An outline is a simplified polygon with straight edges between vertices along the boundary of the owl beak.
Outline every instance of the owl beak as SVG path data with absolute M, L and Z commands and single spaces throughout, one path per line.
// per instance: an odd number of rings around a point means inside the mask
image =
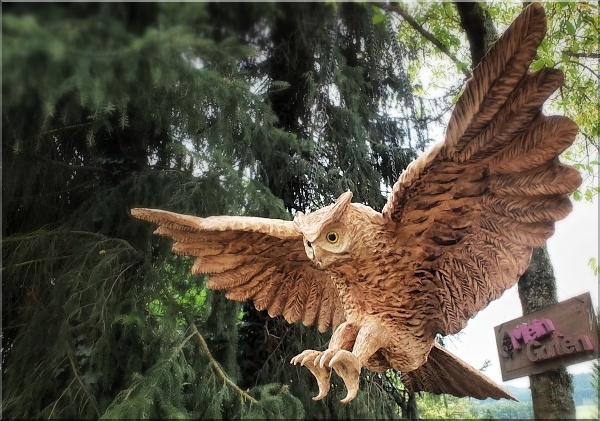
M 318 258 L 316 249 L 313 244 L 307 241 L 306 242 L 306 247 L 307 245 L 306 251 L 307 257 L 313 262 L 316 267 L 320 269 L 323 265 L 320 259 Z
M 317 268 L 321 269 L 323 265 L 321 260 L 318 257 L 316 251 L 314 247 L 310 247 L 312 248 L 313 256 L 312 260 Z

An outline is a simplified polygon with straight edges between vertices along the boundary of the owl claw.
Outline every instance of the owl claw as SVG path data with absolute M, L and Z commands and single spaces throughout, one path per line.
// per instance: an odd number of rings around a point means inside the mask
M 295 364 L 299 363 L 310 371 L 316 379 L 319 390 L 319 394 L 311 399 L 315 400 L 319 400 L 324 398 L 328 394 L 330 387 L 330 379 L 331 369 L 322 367 L 317 364 L 322 352 L 311 350 L 306 350 L 293 358 L 290 363 Z
M 319 366 L 322 368 L 326 367 L 330 367 L 330 362 L 335 355 L 336 355 L 339 350 L 339 348 L 334 348 L 336 349 L 328 349 L 324 351 L 318 360 Z M 315 364 L 317 363 L 317 359 L 315 359 Z
M 339 350 L 329 362 L 329 366 L 335 370 L 338 375 L 342 378 L 348 391 L 347 396 L 340 402 L 346 404 L 355 398 L 357 394 L 359 386 L 360 364 L 356 356 L 350 352 L 345 350 Z
M 349 402 L 355 398 L 358 392 L 360 371 L 361 366 L 356 356 L 349 351 L 336 349 L 329 349 L 323 352 L 311 350 L 306 350 L 290 360 L 292 364 L 299 364 L 309 369 L 312 374 L 316 378 L 319 389 L 319 394 L 312 399 L 319 400 L 324 398 L 328 393 L 330 389 L 330 381 L 331 369 L 334 369 L 343 380 L 348 392 L 346 397 L 340 401 L 345 404 Z
M 300 365 L 304 366 L 307 360 L 318 357 L 320 355 L 319 351 L 310 350 L 306 350 L 291 359 L 290 363 L 295 365 L 299 363 L 300 363 Z
M 312 398 L 312 400 L 317 401 L 322 399 L 328 394 L 329 388 L 329 383 L 327 383 L 326 387 L 321 387 L 321 385 L 318 380 L 319 390 L 319 394 L 316 396 Z
M 301 363 L 300 361 L 301 366 L 305 366 L 307 362 L 309 363 L 315 359 L 316 358 L 312 355 L 307 355 L 302 358 Z

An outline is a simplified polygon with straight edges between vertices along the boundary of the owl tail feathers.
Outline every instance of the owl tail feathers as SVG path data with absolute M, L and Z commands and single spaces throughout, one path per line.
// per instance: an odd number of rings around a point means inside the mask
M 499 399 L 503 398 L 518 401 L 518 399 L 505 389 L 498 385 L 474 368 L 452 354 L 444 348 L 436 344 L 430 353 L 427 361 L 424 365 L 413 371 L 402 373 L 401 379 L 407 389 L 414 392 L 423 391 L 438 394 L 449 394 L 459 397 L 471 396 L 480 399 L 494 398 Z

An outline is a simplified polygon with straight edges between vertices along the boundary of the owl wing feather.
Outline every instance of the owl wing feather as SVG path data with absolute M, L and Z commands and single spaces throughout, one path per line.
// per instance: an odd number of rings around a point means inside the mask
M 467 321 L 516 282 L 527 267 L 534 247 L 542 246 L 553 232 L 555 222 L 565 217 L 573 207 L 567 195 L 580 185 L 581 177 L 577 170 L 559 162 L 558 155 L 573 143 L 578 127 L 572 120 L 561 116 L 546 116 L 541 113 L 542 103 L 563 83 L 563 74 L 558 70 L 544 69 L 530 74 L 528 68 L 545 33 L 546 19 L 543 7 L 536 2 L 526 8 L 490 50 L 473 73 L 449 120 L 445 139 L 409 165 L 399 178 L 383 211 L 383 217 L 396 222 L 396 235 L 411 252 L 413 261 L 403 267 L 418 267 L 419 276 L 425 276 L 438 287 L 441 296 L 440 334 L 456 333 L 464 327 Z
M 498 399 L 504 398 L 518 401 L 518 399 L 507 390 L 492 382 L 482 373 L 452 354 L 445 348 L 435 343 L 425 364 L 415 370 L 401 374 L 401 379 L 405 387 L 412 392 L 424 391 L 437 394 L 448 393 L 458 397 L 471 396 L 481 400 L 489 398 Z M 456 379 L 463 379 L 457 382 Z
M 337 293 L 326 273 L 313 268 L 305 253 L 302 235 L 295 229 L 291 221 L 251 217 L 231 216 L 194 217 L 156 209 L 135 208 L 130 210 L 133 217 L 159 225 L 154 234 L 171 238 L 175 241 L 171 249 L 177 254 L 196 257 L 192 269 L 192 274 L 209 274 L 207 285 L 210 289 L 225 290 L 227 298 L 240 301 L 252 300 L 258 310 L 267 310 L 271 317 L 282 315 L 289 324 L 300 320 L 305 326 L 316 325 L 320 332 L 336 327 L 345 320 L 345 314 Z

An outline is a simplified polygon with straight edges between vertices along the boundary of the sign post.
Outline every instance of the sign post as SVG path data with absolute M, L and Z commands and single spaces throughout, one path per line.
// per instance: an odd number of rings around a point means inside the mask
M 598 358 L 598 332 L 595 313 L 592 306 L 590 294 L 585 293 L 502 324 L 494 328 L 503 381 L 541 373 L 560 367 Z

